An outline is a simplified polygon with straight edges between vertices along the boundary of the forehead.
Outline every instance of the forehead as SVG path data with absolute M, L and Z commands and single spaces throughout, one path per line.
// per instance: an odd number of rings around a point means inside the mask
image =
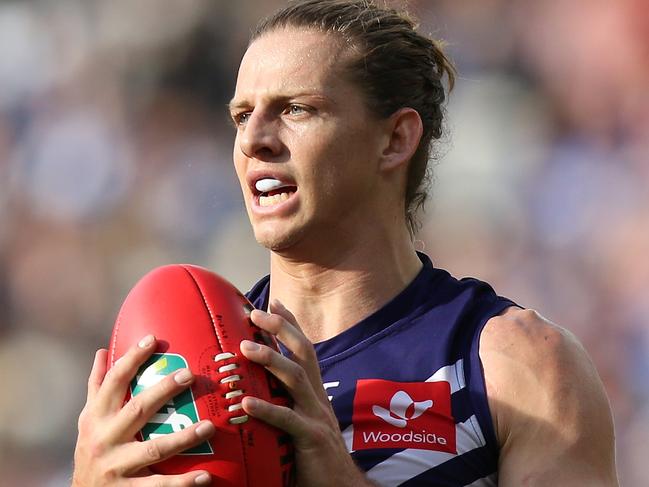
M 247 98 L 252 96 L 297 90 L 331 90 L 340 83 L 343 63 L 350 56 L 343 41 L 332 35 L 312 30 L 287 28 L 272 31 L 264 34 L 250 45 L 242 60 L 238 75 L 235 95 L 235 99 Z

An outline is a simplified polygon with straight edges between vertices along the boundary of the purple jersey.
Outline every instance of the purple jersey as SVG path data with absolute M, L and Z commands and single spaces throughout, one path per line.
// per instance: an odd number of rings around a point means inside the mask
M 347 446 L 356 462 L 372 480 L 382 486 L 422 487 L 427 486 L 497 486 L 498 447 L 488 405 L 483 375 L 478 353 L 480 332 L 489 319 L 516 304 L 497 295 L 488 284 L 474 279 L 457 280 L 446 271 L 434 268 L 428 256 L 418 254 L 424 265 L 413 281 L 397 296 L 377 311 L 341 334 L 315 345 L 325 388 L 329 396 Z M 270 277 L 266 275 L 250 292 L 248 297 L 258 309 L 267 309 Z

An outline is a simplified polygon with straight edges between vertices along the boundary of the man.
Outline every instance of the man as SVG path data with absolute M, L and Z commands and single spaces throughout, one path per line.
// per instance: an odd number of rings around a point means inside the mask
M 252 312 L 251 320 L 277 337 L 286 352 L 281 355 L 262 345 L 243 341 L 240 352 L 266 367 L 284 383 L 295 401 L 292 409 L 276 406 L 252 397 L 243 399 L 243 408 L 249 414 L 289 432 L 295 441 L 298 486 L 492 486 L 616 486 L 612 420 L 602 385 L 583 348 L 568 332 L 496 295 L 488 285 L 475 280 L 458 281 L 432 265 L 426 255 L 416 253 L 413 243 L 414 213 L 424 196 L 422 188 L 431 141 L 442 134 L 443 75 L 453 82 L 453 69 L 436 43 L 416 33 L 412 22 L 397 12 L 376 7 L 369 1 L 310 0 L 293 4 L 260 25 L 242 61 L 230 111 L 237 131 L 233 158 L 256 239 L 271 251 L 271 273 L 248 294 L 259 310 Z M 122 408 L 121 399 L 137 369 L 154 349 L 154 337 L 147 337 L 106 375 L 104 350 L 99 350 L 89 381 L 88 401 L 80 418 L 73 485 L 204 485 L 211 481 L 205 471 L 165 477 L 152 475 L 145 467 L 212 436 L 215 427 L 205 422 L 177 433 L 144 443 L 132 442 L 133 435 L 160 406 L 194 380 L 188 370 L 162 381 Z

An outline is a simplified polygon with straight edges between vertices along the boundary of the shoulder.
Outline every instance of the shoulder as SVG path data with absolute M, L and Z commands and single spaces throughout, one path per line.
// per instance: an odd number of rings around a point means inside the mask
M 562 373 L 565 368 L 586 362 L 590 365 L 590 360 L 581 344 L 573 334 L 544 318 L 535 310 L 510 307 L 501 314 L 490 319 L 482 332 L 480 340 L 480 356 L 484 366 L 490 369 L 490 380 L 512 380 L 517 378 L 511 376 L 512 371 L 507 367 L 501 366 L 517 364 L 538 373 Z M 495 362 L 499 367 L 488 367 Z
M 545 319 L 533 310 L 512 307 L 488 321 L 480 337 L 480 357 L 484 370 L 487 393 L 497 435 L 501 446 L 512 433 L 512 429 L 515 425 L 512 416 L 513 410 L 537 415 L 540 408 L 539 401 L 562 402 L 575 392 L 571 390 L 575 379 L 589 378 L 589 382 L 598 382 L 594 368 L 582 346 L 571 333 Z
M 480 340 L 480 357 L 484 370 L 488 399 L 501 451 L 501 475 L 517 478 L 510 485 L 522 480 L 523 475 L 559 485 L 569 485 L 571 481 L 579 482 L 607 477 L 615 479 L 613 426 L 608 401 L 601 381 L 586 351 L 574 335 L 544 318 L 535 311 L 510 308 L 500 315 L 491 318 L 483 330 Z M 569 477 L 580 471 L 576 466 L 587 466 L 590 472 L 584 472 L 582 477 Z M 616 485 L 613 480 L 589 485 Z M 544 485 L 540 482 L 528 485 Z

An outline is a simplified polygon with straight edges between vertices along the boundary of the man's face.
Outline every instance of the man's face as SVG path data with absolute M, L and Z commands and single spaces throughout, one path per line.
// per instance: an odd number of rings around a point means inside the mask
M 257 240 L 269 249 L 283 251 L 305 242 L 309 248 L 355 229 L 380 195 L 375 194 L 381 143 L 385 138 L 382 122 L 369 114 L 360 90 L 343 76 L 342 69 L 349 53 L 342 48 L 342 43 L 332 36 L 309 30 L 282 29 L 267 33 L 250 45 L 241 63 L 234 97 L 231 103 L 231 114 L 237 128 L 233 157 L 249 217 Z

